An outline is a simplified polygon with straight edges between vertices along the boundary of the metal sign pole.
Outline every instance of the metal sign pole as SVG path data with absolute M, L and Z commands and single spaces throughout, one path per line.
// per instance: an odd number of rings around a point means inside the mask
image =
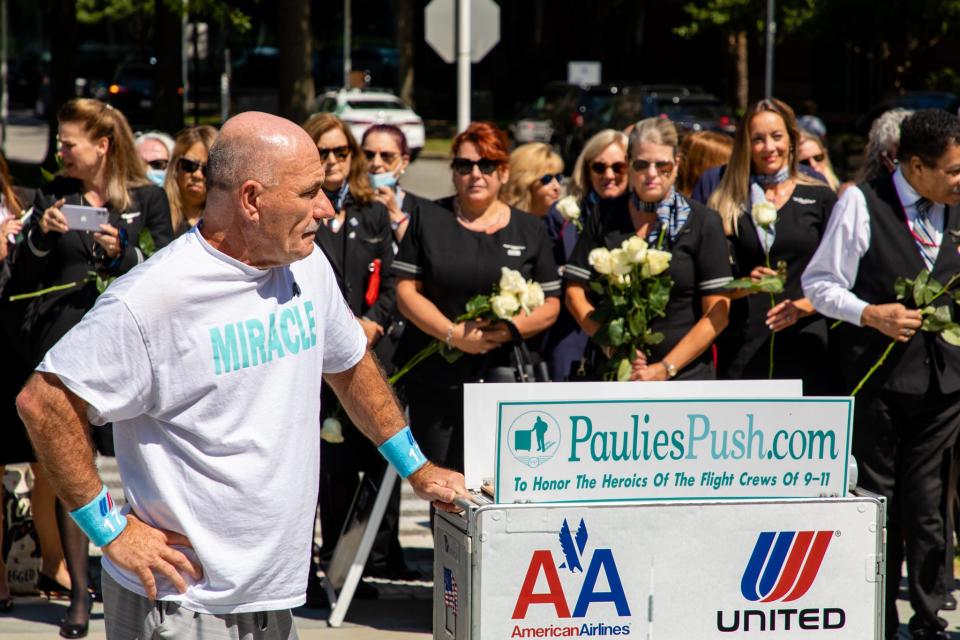
M 351 21 L 351 0 L 344 0 L 344 18 L 343 51 L 344 66 L 343 67 L 343 83 L 344 89 L 350 89 L 350 76 L 352 71 L 351 32 L 352 28 Z
M 457 42 L 456 46 L 457 58 L 457 132 L 462 132 L 468 127 L 471 120 L 471 49 L 470 0 L 457 0 L 457 8 L 456 12 L 457 20 Z

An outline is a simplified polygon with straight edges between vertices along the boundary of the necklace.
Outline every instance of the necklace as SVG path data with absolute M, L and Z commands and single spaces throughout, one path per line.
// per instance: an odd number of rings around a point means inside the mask
M 458 199 L 455 206 L 455 214 L 458 222 L 470 230 L 479 231 L 484 231 L 492 227 L 500 222 L 503 216 L 503 210 L 499 211 L 495 218 L 486 224 L 481 225 L 466 218 L 462 213 L 462 209 Z

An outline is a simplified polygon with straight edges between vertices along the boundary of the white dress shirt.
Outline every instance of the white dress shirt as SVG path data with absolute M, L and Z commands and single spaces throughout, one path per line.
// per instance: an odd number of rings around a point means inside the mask
M 863 192 L 856 186 L 847 189 L 835 205 L 818 248 L 803 274 L 801 281 L 804 294 L 818 312 L 825 316 L 861 326 L 861 317 L 868 304 L 850 291 L 856 281 L 860 262 L 870 246 L 870 215 Z M 908 223 L 913 231 L 918 214 L 916 204 L 921 197 L 908 182 L 898 167 L 893 176 L 894 186 L 907 217 Z M 945 218 L 945 205 L 935 202 L 927 215 L 935 230 L 934 241 L 938 246 L 942 240 Z

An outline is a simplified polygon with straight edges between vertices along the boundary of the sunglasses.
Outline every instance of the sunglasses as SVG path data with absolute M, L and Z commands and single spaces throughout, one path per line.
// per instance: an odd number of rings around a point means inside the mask
M 652 164 L 660 175 L 668 175 L 673 171 L 675 164 L 671 161 L 658 161 L 654 162 L 641 159 L 634 159 L 631 163 L 631 167 L 633 171 L 641 173 L 646 173 Z
M 364 149 L 363 152 L 368 162 L 372 162 L 378 154 L 384 163 L 388 164 L 393 164 L 400 154 L 388 151 L 372 151 Z
M 350 146 L 345 145 L 331 148 L 317 147 L 322 160 L 326 160 L 329 156 L 332 153 L 338 161 L 345 161 L 351 154 Z
M 168 159 L 158 159 L 147 162 L 147 164 L 151 169 L 163 171 L 167 169 L 168 163 Z
M 182 157 L 178 161 L 178 170 L 183 173 L 193 173 L 199 170 L 203 170 L 207 165 L 207 163 L 197 161 Z
M 615 175 L 622 175 L 625 171 L 627 166 L 625 162 L 617 162 L 610 164 L 599 162 L 595 162 L 590 165 L 590 167 L 593 173 L 599 175 L 604 175 L 608 169 L 612 170 Z
M 825 158 L 825 154 L 821 153 L 800 161 L 800 163 L 808 166 L 812 166 L 812 161 L 819 163 L 823 162 Z
M 558 184 L 562 185 L 564 176 L 561 172 L 556 174 L 546 174 L 542 176 L 539 180 L 541 184 L 545 186 L 550 184 L 554 180 L 556 180 Z
M 454 158 L 451 163 L 452 169 L 461 176 L 465 176 L 472 173 L 474 166 L 478 167 L 480 171 L 483 175 L 490 175 L 498 168 L 499 164 L 497 161 L 484 158 L 476 161 L 465 158 Z

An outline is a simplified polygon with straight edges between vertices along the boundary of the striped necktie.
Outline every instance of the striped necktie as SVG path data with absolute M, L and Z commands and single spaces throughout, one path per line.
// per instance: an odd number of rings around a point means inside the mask
M 914 234 L 923 259 L 928 270 L 932 271 L 939 252 L 939 244 L 936 240 L 937 229 L 929 216 L 933 207 L 933 202 L 922 196 L 914 205 L 917 212 L 917 216 L 913 224 Z

